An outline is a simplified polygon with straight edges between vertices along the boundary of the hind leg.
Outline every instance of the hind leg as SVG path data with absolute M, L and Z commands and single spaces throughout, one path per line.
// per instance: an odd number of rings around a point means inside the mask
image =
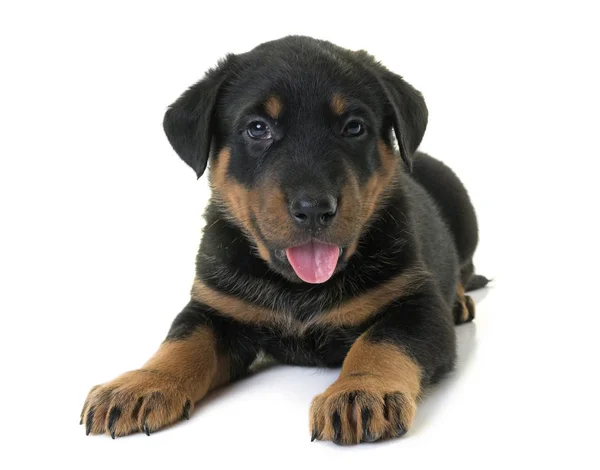
M 469 282 L 474 274 L 474 266 L 471 258 L 463 264 L 460 269 L 460 275 L 461 283 L 463 287 L 463 292 L 468 290 Z
M 475 304 L 471 297 L 465 294 L 465 291 L 462 283 L 457 284 L 457 294 L 453 309 L 454 323 L 457 325 L 472 321 L 475 317 Z
M 460 277 L 462 285 L 464 289 L 463 290 L 467 292 L 479 289 L 484 287 L 491 281 L 484 276 L 474 273 L 475 269 L 471 259 L 462 265 L 460 272 Z

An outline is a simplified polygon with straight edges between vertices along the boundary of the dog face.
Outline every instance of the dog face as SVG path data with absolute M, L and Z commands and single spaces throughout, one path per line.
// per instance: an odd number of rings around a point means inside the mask
M 398 172 L 404 170 L 392 144 L 394 132 L 404 166 L 410 170 L 411 158 L 423 136 L 427 121 L 427 110 L 422 96 L 400 77 L 390 72 L 363 51 L 348 51 L 327 42 L 303 37 L 290 37 L 260 45 L 246 54 L 228 56 L 169 107 L 164 120 L 165 132 L 175 151 L 200 177 L 211 159 L 210 179 L 214 203 L 221 207 L 224 216 L 241 229 L 256 248 L 260 257 L 287 279 L 298 282 L 323 283 L 343 268 L 356 249 L 361 235 L 375 216 L 383 198 L 398 184 Z

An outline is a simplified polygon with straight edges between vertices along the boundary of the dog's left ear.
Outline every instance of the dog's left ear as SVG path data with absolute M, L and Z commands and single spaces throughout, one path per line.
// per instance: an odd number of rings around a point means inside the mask
M 212 139 L 216 126 L 216 117 L 215 109 L 220 90 L 227 78 L 235 57 L 233 54 L 228 56 L 215 67 L 207 72 L 204 78 L 191 87 L 178 98 L 174 103 L 170 105 L 164 116 L 163 127 L 169 141 L 173 148 L 183 161 L 189 165 L 196 173 L 198 178 L 205 172 L 210 153 Z
M 410 172 L 412 168 L 412 158 L 424 135 L 428 119 L 428 111 L 422 94 L 396 74 L 384 69 L 383 73 L 378 73 L 378 79 L 386 96 L 388 103 L 387 119 L 391 119 L 401 156 Z

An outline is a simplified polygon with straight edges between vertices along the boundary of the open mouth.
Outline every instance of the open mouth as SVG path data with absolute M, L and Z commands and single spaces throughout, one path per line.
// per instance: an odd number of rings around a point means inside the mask
M 336 268 L 342 250 L 339 246 L 312 240 L 304 244 L 288 248 L 285 251 L 287 259 L 298 277 L 305 282 L 313 284 L 318 284 L 323 283 L 331 278 Z

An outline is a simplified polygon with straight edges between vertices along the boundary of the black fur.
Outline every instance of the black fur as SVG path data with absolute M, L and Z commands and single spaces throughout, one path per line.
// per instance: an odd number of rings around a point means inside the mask
M 478 240 L 477 220 L 467 192 L 455 174 L 442 163 L 417 150 L 426 128 L 428 111 L 421 93 L 363 51 L 348 51 L 325 41 L 295 36 L 263 44 L 248 53 L 228 56 L 170 106 L 164 117 L 164 131 L 177 154 L 201 177 L 209 163 L 221 168 L 225 180 L 213 183 L 213 196 L 205 212 L 206 224 L 196 262 L 197 281 L 230 303 L 242 301 L 256 312 L 275 312 L 282 321 L 245 320 L 211 306 L 210 298 L 195 295 L 173 322 L 167 341 L 185 340 L 198 328 L 211 328 L 217 340 L 217 356 L 226 358 L 230 379 L 244 376 L 261 352 L 284 363 L 332 367 L 341 365 L 356 340 L 393 344 L 413 358 L 420 370 L 422 386 L 436 381 L 454 366 L 456 354 L 454 324 L 459 283 L 468 289 L 483 287 L 488 279 L 474 274 L 472 259 Z M 319 284 L 303 283 L 287 259 L 284 250 L 313 240 L 333 244 L 341 251 L 333 277 Z M 329 312 L 403 275 L 419 275 L 419 282 L 365 317 L 347 318 L 343 326 L 333 326 L 317 321 Z M 289 207 L 301 196 L 311 202 L 324 196 L 335 199 L 339 213 L 330 213 L 328 226 L 306 228 L 290 221 Z M 251 196 L 260 202 L 249 208 L 250 216 L 245 220 L 227 197 L 239 191 L 238 205 Z M 120 411 L 115 408 L 108 420 L 111 434 Z M 334 441 L 342 440 L 340 418 L 336 417 Z M 405 423 L 396 425 L 394 436 L 406 433 Z M 399 392 L 394 407 L 401 408 L 404 398 Z M 351 136 L 347 131 L 348 123 L 360 131 Z M 94 412 L 91 408 L 86 423 L 88 433 Z M 365 426 L 363 441 L 374 440 Z M 369 421 L 371 411 L 365 408 L 361 419 Z M 185 404 L 182 417 L 188 417 L 190 401 Z M 257 121 L 264 134 L 254 135 Z M 142 430 L 150 434 L 144 415 Z M 400 154 L 394 156 L 394 135 Z M 268 105 L 270 98 L 279 104 L 272 109 Z M 277 194 L 280 206 L 266 205 L 274 201 Z
M 282 185 L 292 191 L 316 184 L 334 192 L 344 183 L 339 158 L 351 163 L 361 183 L 367 180 L 378 168 L 375 138 L 367 139 L 344 146 L 337 144 L 331 130 L 338 125 L 324 107 L 334 90 L 352 99 L 357 113 L 367 121 L 372 137 L 380 137 L 390 146 L 395 132 L 401 157 L 410 171 L 404 171 L 390 198 L 380 205 L 373 223 L 361 234 L 358 250 L 327 283 L 316 285 L 296 282 L 257 256 L 253 243 L 213 199 L 206 210 L 206 226 L 197 259 L 197 276 L 212 288 L 260 306 L 293 313 L 297 320 L 305 321 L 349 299 L 357 297 L 420 262 L 432 275 L 420 292 L 392 303 L 360 327 L 331 329 L 309 329 L 300 337 L 289 336 L 269 326 L 241 324 L 193 300 L 173 323 L 169 339 L 183 338 L 198 325 L 210 325 L 218 334 L 223 348 L 234 360 L 233 375 L 241 375 L 261 350 L 288 364 L 339 366 L 354 340 L 370 327 L 369 339 L 402 344 L 422 366 L 428 381 L 451 369 L 456 356 L 452 312 L 462 268 L 464 285 L 483 287 L 482 277 L 475 277 L 471 285 L 472 257 L 479 237 L 474 209 L 462 184 L 448 167 L 424 153 L 415 152 L 426 129 L 427 109 L 421 94 L 397 75 L 390 72 L 363 51 L 351 52 L 325 42 L 303 37 L 290 37 L 258 46 L 250 53 L 229 56 L 184 94 L 167 110 L 164 125 L 169 140 L 182 159 L 201 176 L 206 166 L 209 147 L 214 160 L 225 145 L 232 149 L 228 177 L 251 189 L 268 170 L 274 172 Z M 242 129 L 257 116 L 269 123 L 277 135 L 268 149 L 263 142 L 249 142 Z M 272 92 L 281 98 L 288 113 L 278 122 L 266 116 L 259 106 Z M 274 243 L 272 252 L 282 247 Z

